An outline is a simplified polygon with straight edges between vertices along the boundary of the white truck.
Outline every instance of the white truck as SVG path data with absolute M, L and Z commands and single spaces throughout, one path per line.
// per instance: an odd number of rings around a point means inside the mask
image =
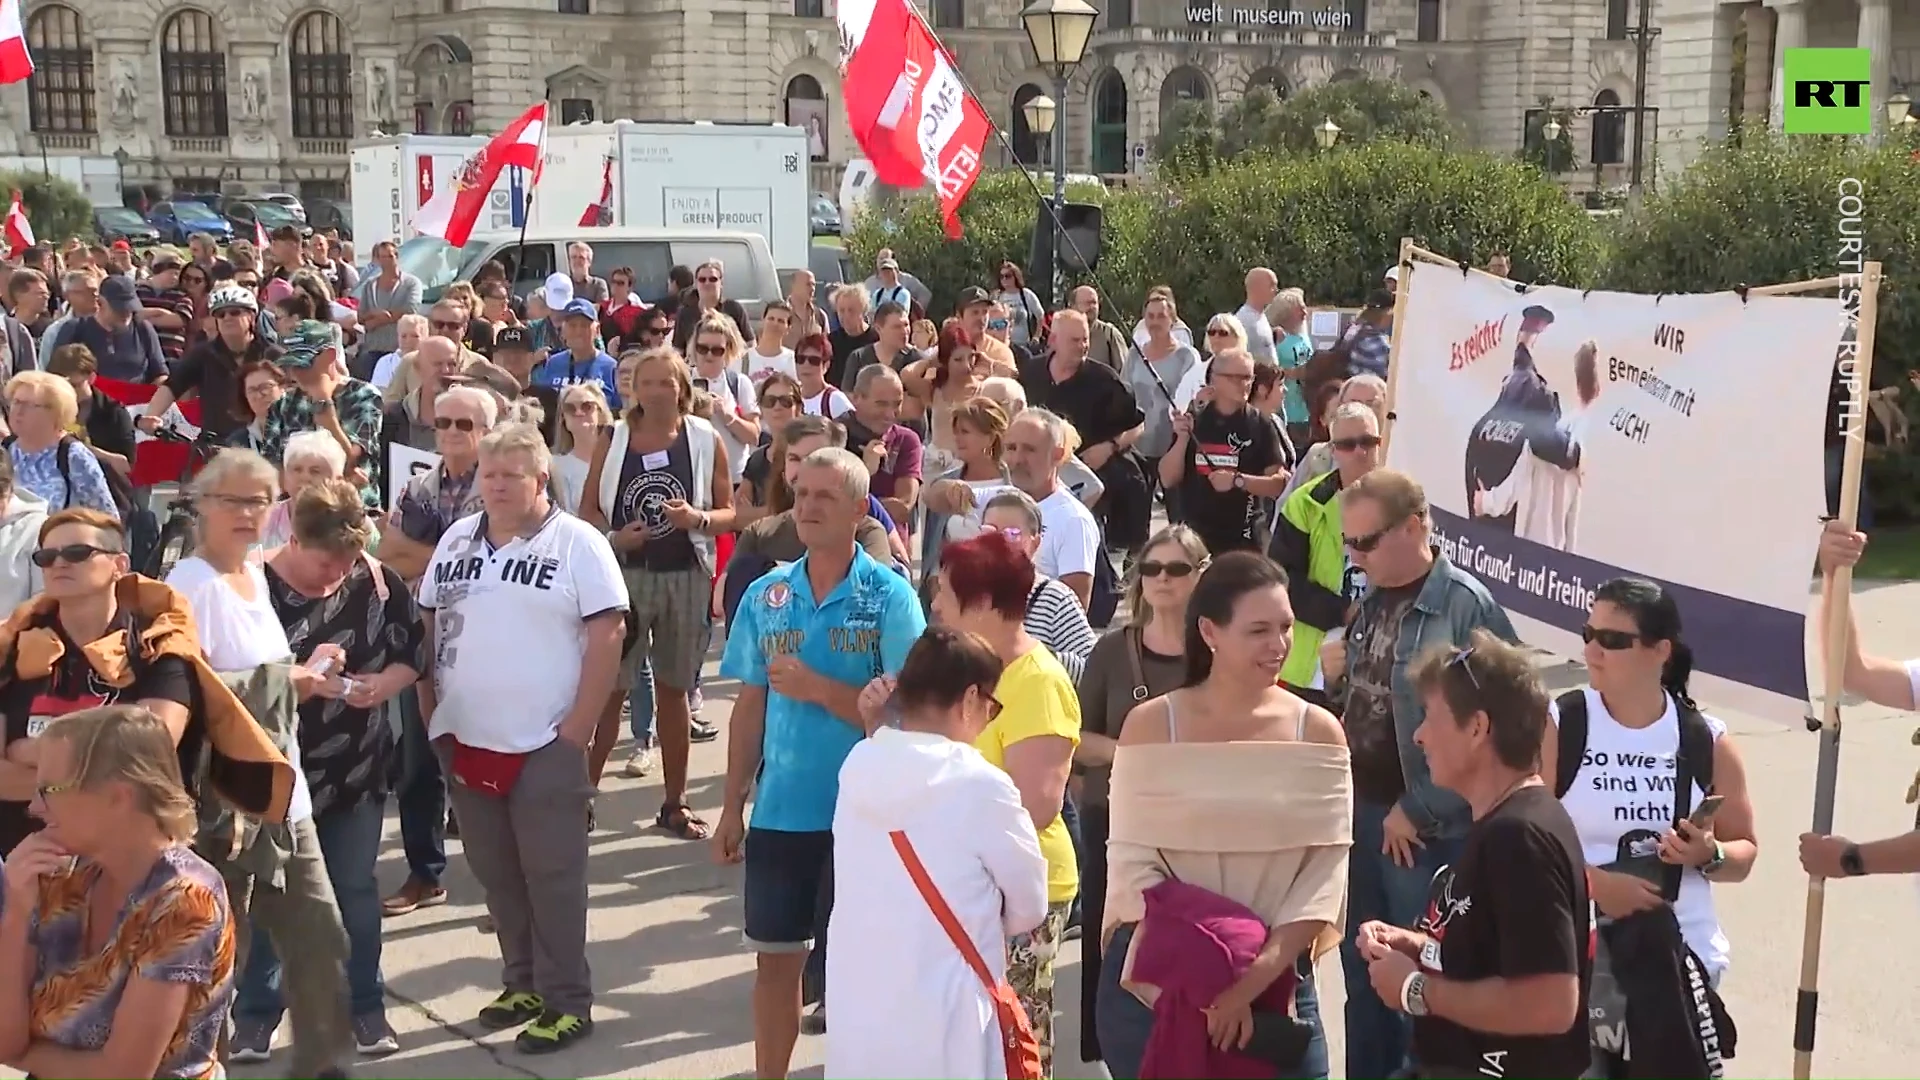
M 523 191 L 528 178 L 517 169 L 503 170 L 476 231 L 518 230 L 524 212 L 529 230 L 601 227 L 643 227 L 753 232 L 765 237 L 778 267 L 806 267 L 810 243 L 807 135 L 802 128 L 789 126 L 617 121 L 550 128 L 541 180 L 528 208 Z M 352 148 L 351 208 L 355 238 L 363 248 L 378 238 L 410 239 L 415 213 L 487 140 L 483 137 L 406 135 L 373 139 Z

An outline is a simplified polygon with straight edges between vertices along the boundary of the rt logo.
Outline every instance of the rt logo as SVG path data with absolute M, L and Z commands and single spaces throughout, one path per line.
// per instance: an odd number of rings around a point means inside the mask
M 1863 135 L 1872 132 L 1872 110 L 1869 50 L 1860 48 L 1792 48 L 1784 51 L 1783 73 L 1786 89 L 1782 112 L 1783 130 L 1788 134 Z

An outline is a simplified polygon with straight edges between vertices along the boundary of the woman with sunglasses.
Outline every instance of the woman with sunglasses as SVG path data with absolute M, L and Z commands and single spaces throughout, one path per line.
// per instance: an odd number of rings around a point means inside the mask
M 1281 502 L 1268 554 L 1288 575 L 1290 598 L 1297 622 L 1294 634 L 1295 648 L 1281 672 L 1282 681 L 1294 689 L 1322 692 L 1327 688 L 1319 663 L 1320 646 L 1344 633 L 1355 604 L 1366 589 L 1366 577 L 1348 558 L 1349 540 L 1343 532 L 1340 493 L 1380 466 L 1380 440 L 1375 415 L 1363 405 L 1352 402 L 1337 409 L 1332 423 L 1334 470 L 1296 489 Z
M 1184 620 L 1188 601 L 1210 558 L 1204 544 L 1190 528 L 1177 525 L 1165 527 L 1148 540 L 1131 569 L 1125 596 L 1128 625 L 1108 631 L 1091 649 L 1077 685 L 1082 717 L 1082 738 L 1076 749 L 1070 790 L 1080 818 L 1081 925 L 1097 928 L 1103 924 L 1107 883 L 1107 845 L 1110 829 L 1109 780 L 1113 755 L 1126 715 L 1143 702 L 1179 688 L 1185 676 Z M 1083 947 L 1081 963 L 1081 1058 L 1087 1062 L 1102 1061 L 1096 1017 L 1102 958 L 1097 948 Z
M 1439 1080 L 1485 1076 L 1494 1062 L 1506 1076 L 1563 1080 L 1587 1076 L 1589 1031 L 1584 989 L 1592 978 L 1592 926 L 1587 881 L 1590 876 L 1572 820 L 1541 775 L 1539 747 L 1552 739 L 1545 694 L 1526 650 L 1480 628 L 1466 647 L 1440 646 L 1422 653 L 1407 673 L 1423 703 L 1423 719 L 1413 736 L 1430 766 L 1433 782 L 1465 799 L 1472 819 L 1458 855 L 1435 874 L 1427 914 L 1415 929 L 1380 920 L 1362 922 L 1353 938 L 1374 998 L 1393 1012 L 1411 1017 L 1414 1076 Z M 1358 979 L 1349 979 L 1353 994 L 1369 994 Z
M 1554 724 L 1543 741 L 1541 769 L 1570 815 L 1586 857 L 1593 899 L 1603 916 L 1617 920 L 1670 904 L 1687 947 L 1698 957 L 1710 982 L 1718 984 L 1730 962 L 1729 942 L 1715 912 L 1714 886 L 1745 881 L 1757 856 L 1754 811 L 1742 758 L 1723 722 L 1700 711 L 1687 692 L 1694 658 L 1683 638 L 1680 608 L 1667 590 L 1647 579 L 1622 577 L 1598 586 L 1582 634 L 1590 688 L 1566 693 L 1553 702 Z
M 1351 841 L 1351 775 L 1344 735 L 1335 717 L 1278 687 L 1275 680 L 1290 649 L 1294 621 L 1283 571 L 1255 552 L 1232 552 L 1214 559 L 1194 584 L 1183 618 L 1184 675 L 1180 688 L 1132 708 L 1111 749 L 1107 899 L 1100 923 L 1101 977 L 1095 1004 L 1100 1049 L 1113 1077 L 1210 1075 L 1328 1076 L 1329 1060 L 1314 981 L 1314 961 L 1338 945 Z M 1215 906 L 1223 930 L 1240 925 L 1246 951 L 1212 971 L 1199 960 L 1147 962 L 1161 928 L 1188 921 L 1194 904 Z M 1209 995 L 1171 1008 L 1188 1010 L 1189 1031 L 1204 1025 L 1205 1038 L 1157 1037 L 1156 1026 L 1174 1017 L 1135 996 L 1141 981 L 1165 994 L 1187 988 Z M 1291 1046 L 1260 1049 L 1261 1072 L 1222 1070 L 1248 1047 L 1259 1014 L 1262 1028 L 1288 1029 Z
M 1027 287 L 1021 269 L 1011 261 L 1001 263 L 997 273 L 997 288 L 992 292 L 993 298 L 1006 307 L 1010 320 L 1008 339 L 1011 345 L 1021 348 L 1038 339 L 1041 321 L 1046 316 L 1046 310 L 1033 290 Z
M 191 306 L 191 313 L 184 330 L 185 348 L 191 349 L 216 332 L 208 305 L 212 284 L 210 273 L 206 268 L 189 262 L 180 272 L 178 280 L 180 289 L 186 296 Z
M 927 425 L 929 435 L 922 467 L 930 475 L 939 475 L 958 463 L 953 421 L 955 407 L 976 397 L 991 368 L 987 360 L 976 351 L 972 337 L 957 321 L 941 331 L 932 355 L 907 365 L 900 375 L 907 395 L 907 407 L 900 412 L 902 421 L 916 419 Z
M 562 421 L 555 443 L 552 464 L 554 482 L 562 510 L 577 514 L 587 475 L 603 433 L 611 428 L 614 419 L 603 390 L 597 383 L 573 384 L 560 392 L 558 400 Z
M 1204 349 L 1205 362 L 1191 369 L 1174 392 L 1174 400 L 1184 407 L 1194 404 L 1205 405 L 1210 400 L 1209 381 L 1211 358 L 1229 350 L 1246 350 L 1247 338 L 1245 326 L 1235 314 L 1223 313 L 1212 317 L 1205 328 Z
M 834 361 L 833 348 L 826 337 L 815 334 L 803 339 L 795 349 L 796 376 L 799 383 L 803 413 L 837 420 L 853 409 L 852 402 L 841 390 L 827 381 L 829 367 Z
M 800 413 L 801 393 L 797 378 L 774 370 L 758 386 L 761 432 L 759 443 L 747 457 L 735 495 L 736 525 L 743 533 L 746 526 L 768 515 L 769 491 L 773 460 L 784 461 L 784 449 L 780 444 L 780 437 L 789 422 Z
M 635 275 L 631 267 L 620 266 L 607 274 L 609 296 L 601 308 L 600 331 L 609 352 L 615 355 L 628 346 L 645 346 L 639 341 L 640 320 L 650 311 L 634 292 Z

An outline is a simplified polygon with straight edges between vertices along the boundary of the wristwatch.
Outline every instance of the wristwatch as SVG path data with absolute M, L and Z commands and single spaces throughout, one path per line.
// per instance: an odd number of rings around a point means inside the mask
M 1860 845 L 1856 844 L 1848 844 L 1843 851 L 1839 860 L 1840 868 L 1846 876 L 1865 876 L 1868 872 L 1865 866 Z
M 1426 1017 L 1430 1011 L 1425 998 L 1427 975 L 1423 972 L 1416 971 L 1408 975 L 1402 986 L 1400 993 L 1400 1004 L 1403 1012 L 1412 1017 Z
M 1716 839 L 1712 844 L 1712 853 L 1708 861 L 1700 867 L 1700 871 L 1703 876 L 1709 876 L 1724 866 L 1727 861 L 1727 856 L 1723 844 Z
M 1242 491 L 1246 490 L 1246 477 L 1242 474 L 1236 474 L 1233 479 L 1232 486 L 1235 490 Z

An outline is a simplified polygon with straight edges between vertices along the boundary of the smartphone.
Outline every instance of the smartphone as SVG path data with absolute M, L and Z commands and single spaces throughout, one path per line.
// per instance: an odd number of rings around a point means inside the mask
M 1697 828 L 1707 828 L 1726 799 L 1721 795 L 1710 795 L 1705 797 L 1689 816 L 1688 821 Z

